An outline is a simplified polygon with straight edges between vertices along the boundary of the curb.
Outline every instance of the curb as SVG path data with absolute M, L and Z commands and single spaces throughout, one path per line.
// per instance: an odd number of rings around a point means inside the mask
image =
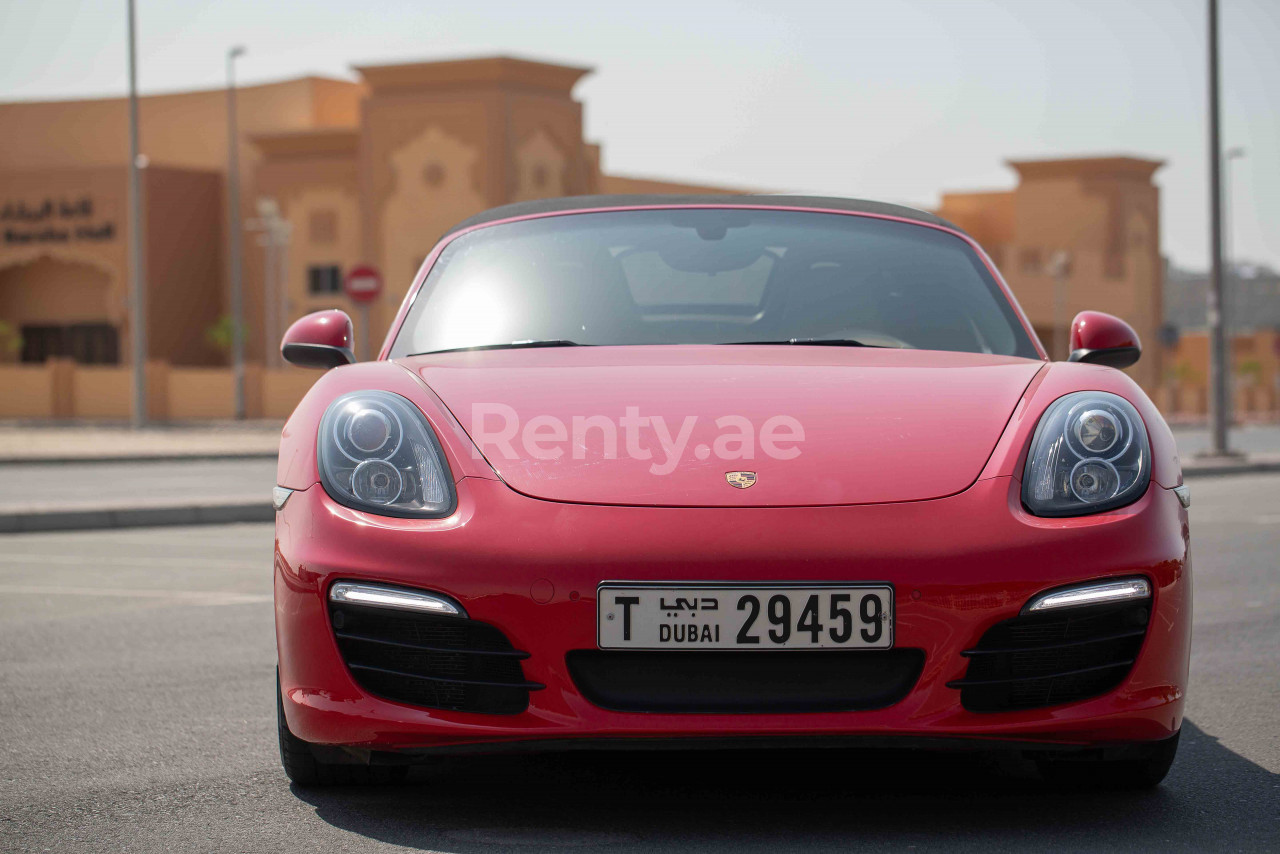
M 269 522 L 275 519 L 275 511 L 269 502 L 258 498 L 173 505 L 168 503 L 102 505 L 78 507 L 34 507 L 12 511 L 0 511 L 0 534 L 97 530 L 142 527 L 209 525 L 248 522 Z M 1280 460 L 1261 462 L 1213 465 L 1185 468 L 1183 474 L 1186 479 L 1275 472 L 1280 472 Z
M 186 462 L 207 462 L 269 460 L 278 459 L 278 450 L 257 452 L 217 454 L 218 453 L 194 454 L 151 454 L 92 456 L 29 457 L 13 456 L 0 457 L 0 466 L 9 465 L 33 465 L 112 464 L 142 462 L 148 463 L 159 462 L 181 463 Z
M 0 534 L 92 530 L 144 527 L 177 526 L 272 521 L 276 514 L 268 500 L 257 499 L 198 503 L 185 505 L 163 504 L 148 505 L 126 504 L 90 507 L 30 508 L 12 512 L 0 511 Z
M 1185 479 L 1193 478 L 1280 472 L 1280 460 L 1270 460 L 1259 462 L 1227 463 L 1184 467 L 1182 472 Z

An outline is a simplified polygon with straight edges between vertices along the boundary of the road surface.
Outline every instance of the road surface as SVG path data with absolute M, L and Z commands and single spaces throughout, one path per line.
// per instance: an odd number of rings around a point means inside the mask
M 1179 759 L 1162 789 L 1134 794 L 1056 792 L 1014 769 L 990 770 L 974 758 L 842 751 L 709 754 L 643 753 L 453 759 L 425 769 L 399 788 L 291 790 L 278 765 L 274 732 L 271 526 L 249 525 L 6 536 L 0 543 L 0 849 L 26 851 L 529 851 L 557 849 L 616 851 L 841 851 L 868 848 L 962 851 L 1040 850 L 1279 850 L 1280 825 L 1280 474 L 1206 479 L 1192 483 L 1196 599 L 1194 653 L 1188 711 Z

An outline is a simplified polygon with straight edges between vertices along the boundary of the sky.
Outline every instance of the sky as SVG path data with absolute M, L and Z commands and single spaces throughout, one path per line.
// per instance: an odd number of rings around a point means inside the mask
M 613 173 L 779 191 L 843 195 L 933 207 L 945 190 L 1010 189 L 1016 180 L 1005 159 L 1125 154 L 1164 160 L 1156 179 L 1162 190 L 1163 252 L 1182 267 L 1204 268 L 1208 257 L 1206 0 L 767 0 L 649 0 L 633 3 L 570 0 L 441 2 L 386 0 L 138 0 L 139 85 L 144 93 L 222 86 L 227 47 L 245 45 L 237 73 L 245 83 L 268 82 L 312 73 L 354 79 L 353 65 L 504 54 L 595 68 L 575 91 L 585 106 L 587 139 L 604 145 L 604 166 Z M 1245 157 L 1232 163 L 1229 196 L 1231 257 L 1280 268 L 1280 0 L 1221 0 L 1224 147 L 1244 147 Z M 0 101 L 123 94 L 127 87 L 125 0 L 0 0 Z

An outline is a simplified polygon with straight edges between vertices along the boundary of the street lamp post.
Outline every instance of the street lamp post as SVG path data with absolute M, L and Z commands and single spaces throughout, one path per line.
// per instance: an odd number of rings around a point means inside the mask
M 1218 39 L 1218 0 L 1208 0 L 1208 108 L 1210 175 L 1210 279 L 1207 300 L 1207 319 L 1210 337 L 1210 412 L 1211 456 L 1228 456 L 1228 423 L 1227 352 L 1223 316 L 1222 191 L 1221 176 L 1223 160 L 1220 137 L 1220 109 Z
M 1229 427 L 1233 419 L 1235 378 L 1231 342 L 1231 295 L 1238 293 L 1238 277 L 1233 273 L 1232 252 L 1232 228 L 1233 222 L 1231 202 L 1231 161 L 1245 157 L 1245 150 L 1241 147 L 1232 147 L 1224 152 L 1222 166 L 1222 268 L 1222 290 L 1219 308 L 1221 317 L 1222 335 L 1225 342 L 1224 359 L 1227 387 L 1224 402 L 1224 419 Z
M 144 426 L 148 417 L 146 373 L 147 353 L 145 251 L 142 210 L 142 192 L 140 170 L 143 164 L 139 148 L 139 133 L 136 61 L 136 16 L 134 0 L 128 0 L 129 141 L 128 188 L 129 224 L 130 312 L 133 395 L 131 421 L 134 427 Z
M 1246 150 L 1241 147 L 1232 147 L 1225 151 L 1223 158 L 1223 210 L 1222 214 L 1224 286 L 1228 288 L 1232 285 L 1233 274 L 1232 237 L 1233 222 L 1231 198 L 1232 177 L 1231 162 L 1246 157 Z M 1229 307 L 1225 300 L 1222 307 L 1224 332 L 1229 341 L 1230 319 Z
M 238 165 L 238 137 L 236 119 L 236 92 L 234 72 L 234 61 L 245 53 L 245 48 L 236 45 L 227 51 L 227 102 L 228 148 L 227 157 L 230 296 L 233 374 L 234 378 L 234 412 L 237 419 L 246 418 L 245 376 L 245 342 L 242 267 L 242 246 L 240 200 L 240 177 Z

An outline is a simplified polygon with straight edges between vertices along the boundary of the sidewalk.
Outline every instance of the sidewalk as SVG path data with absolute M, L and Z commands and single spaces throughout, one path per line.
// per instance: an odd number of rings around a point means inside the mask
M 1280 454 L 1280 423 L 1264 423 L 1234 426 L 1229 430 L 1228 445 L 1233 451 L 1246 454 L 1263 456 Z M 1209 428 L 1203 424 L 1197 425 L 1172 425 L 1172 429 L 1185 465 L 1199 454 L 1208 449 L 1211 444 Z
M 16 421 L 0 421 L 0 533 L 81 530 L 273 520 L 270 498 L 282 424 L 276 421 L 217 421 L 151 426 L 137 431 L 123 424 Z
M 1193 479 L 1199 477 L 1276 472 L 1280 472 L 1280 453 L 1259 453 L 1224 459 L 1199 457 L 1193 454 L 1183 456 L 1182 465 L 1184 478 Z
M 282 421 L 213 421 L 151 426 L 137 431 L 123 424 L 0 421 L 0 464 L 28 462 L 63 462 L 275 458 L 278 452 Z
M 0 422 L 0 533 L 258 521 L 274 519 L 270 503 L 281 424 L 275 422 L 210 422 L 178 426 L 155 426 L 136 432 L 124 425 Z M 1210 444 L 1206 428 L 1175 428 L 1186 478 L 1280 471 L 1280 424 L 1233 429 L 1230 446 L 1247 452 L 1244 457 L 1213 461 L 1196 455 Z
M 0 463 L 0 533 L 80 530 L 108 528 L 272 520 L 273 514 L 269 499 L 276 480 L 275 451 L 264 457 L 221 456 L 178 456 L 79 461 L 61 457 L 55 462 L 29 461 Z
M 1280 471 L 1280 424 L 1247 424 L 1230 428 L 1227 447 L 1241 456 L 1224 459 L 1209 458 L 1204 455 L 1211 445 L 1209 429 L 1203 425 L 1177 425 L 1172 428 L 1182 462 L 1184 477 L 1191 478 L 1197 477 Z

